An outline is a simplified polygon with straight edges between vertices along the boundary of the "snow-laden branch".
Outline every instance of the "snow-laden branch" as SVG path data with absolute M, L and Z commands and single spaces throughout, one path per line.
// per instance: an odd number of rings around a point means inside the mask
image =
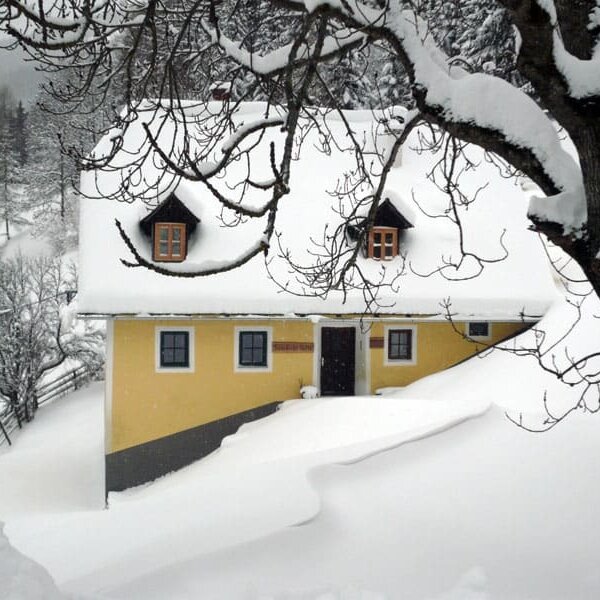
M 20 0 L 4 0 L 4 7 L 0 7 L 0 23 L 4 23 L 6 32 L 29 48 L 41 50 L 64 50 L 81 44 L 90 47 L 126 29 L 139 27 L 147 20 L 152 0 L 131 0 L 127 2 L 113 2 L 109 0 L 81 3 L 64 1 L 52 3 L 51 7 L 41 2 L 24 2 Z
M 157 135 L 153 133 L 147 123 L 141 124 L 152 148 L 177 175 L 192 181 L 205 181 L 220 173 L 231 160 L 234 153 L 245 139 L 254 133 L 261 132 L 269 128 L 286 125 L 286 114 L 275 117 L 266 117 L 241 126 L 227 138 L 221 146 L 222 155 L 219 160 L 205 160 L 199 163 L 190 159 L 188 168 L 183 168 L 173 160 L 171 156 L 161 146 L 157 139 Z
M 208 160 L 198 161 L 187 152 L 183 152 L 182 157 L 186 160 L 183 166 L 162 147 L 147 123 L 141 124 L 151 147 L 173 174 L 185 180 L 202 182 L 222 205 L 238 214 L 254 218 L 264 216 L 276 203 L 273 197 L 260 206 L 247 206 L 229 199 L 221 193 L 210 181 L 214 176 L 219 174 L 232 161 L 250 151 L 248 148 L 239 148 L 243 141 L 254 133 L 263 132 L 269 128 L 286 125 L 287 114 L 275 117 L 264 117 L 239 126 L 224 142 L 221 146 L 222 157 L 218 161 Z M 278 184 L 286 188 L 275 166 L 275 150 L 273 141 L 270 145 L 271 168 L 275 176 L 268 181 L 256 183 L 247 182 L 260 189 L 267 190 L 274 188 Z
M 567 51 L 557 29 L 553 36 L 553 54 L 556 66 L 568 85 L 571 97 L 578 99 L 588 99 L 595 96 L 600 96 L 600 53 L 595 54 L 590 60 L 583 60 L 575 56 Z
M 188 278 L 201 277 L 222 273 L 236 269 L 248 262 L 258 254 L 267 252 L 269 248 L 269 233 L 266 232 L 263 236 L 238 256 L 231 259 L 222 261 L 208 260 L 196 265 L 187 262 L 165 266 L 157 264 L 144 258 L 138 251 L 118 219 L 115 219 L 115 224 L 121 237 L 134 257 L 135 263 L 124 259 L 120 260 L 126 267 L 144 267 L 163 275 Z
M 451 66 L 449 59 L 436 45 L 429 32 L 427 24 L 411 10 L 406 10 L 403 2 L 391 3 L 381 10 L 374 9 L 355 0 L 294 0 L 295 5 L 303 5 L 307 11 L 326 10 L 350 28 L 387 41 L 398 54 L 411 78 L 418 107 L 424 116 L 458 137 L 477 144 L 500 155 L 539 184 L 546 194 L 555 198 L 544 206 L 544 200 L 535 200 L 532 210 L 537 215 L 562 226 L 567 233 L 581 228 L 587 217 L 587 211 L 582 174 L 578 163 L 562 147 L 555 125 L 535 102 L 523 92 L 500 78 L 484 74 L 469 74 L 459 68 Z M 556 19 L 553 2 L 546 0 L 536 0 L 551 17 Z M 562 205 L 568 202 L 570 206 L 566 211 Z
M 388 14 L 388 27 L 397 35 L 414 69 L 414 85 L 422 90 L 422 102 L 441 117 L 444 122 L 460 124 L 495 133 L 502 142 L 531 153 L 539 163 L 544 172 L 560 193 L 556 201 L 543 211 L 547 219 L 562 224 L 567 231 L 580 228 L 586 220 L 586 210 L 582 176 L 579 166 L 572 157 L 563 149 L 554 124 L 530 97 L 504 80 L 485 74 L 467 74 L 461 69 L 449 67 L 447 59 L 423 32 L 427 28 L 411 12 L 389 9 Z M 563 195 L 568 195 L 569 211 L 561 210 L 566 199 Z M 539 201 L 536 205 L 536 212 L 540 214 Z
M 554 65 L 564 80 L 569 90 L 570 96 L 575 99 L 587 99 L 594 96 L 600 96 L 600 55 L 596 47 L 590 59 L 582 59 L 569 52 L 566 48 L 561 34 L 556 7 L 553 0 L 534 0 L 534 4 L 544 11 L 548 20 L 548 25 L 552 30 L 552 54 Z M 503 3 L 513 10 L 520 8 L 514 0 L 503 0 Z M 596 7 L 594 13 L 600 13 L 600 8 Z M 590 14 L 590 26 L 591 24 L 592 14 Z
M 267 128 L 285 124 L 285 117 L 279 116 L 274 117 L 266 117 L 242 124 L 224 141 L 221 147 L 223 154 L 227 154 L 237 147 L 244 138 L 255 132 L 263 130 Z
M 219 45 L 228 56 L 254 73 L 265 76 L 275 74 L 282 71 L 289 65 L 291 55 L 295 54 L 293 63 L 299 65 L 307 62 L 315 57 L 316 42 L 308 44 L 303 44 L 301 48 L 295 51 L 293 42 L 263 55 L 258 55 L 254 52 L 250 52 L 240 47 L 239 43 L 228 38 L 211 27 L 207 22 L 203 22 L 203 28 L 210 37 L 213 43 Z M 360 32 L 342 29 L 327 37 L 319 54 L 319 60 L 326 60 L 330 59 L 341 51 L 361 43 L 365 40 L 365 35 Z
M 557 187 L 562 190 L 572 189 L 581 183 L 581 174 L 575 161 L 562 147 L 555 128 L 546 115 L 529 96 L 503 80 L 486 74 L 469 74 L 458 68 L 450 68 L 446 58 L 439 49 L 432 44 L 429 38 L 421 39 L 414 17 L 411 13 L 405 11 L 392 16 L 391 26 L 401 40 L 414 68 L 414 84 L 424 90 L 424 101 L 430 106 L 442 111 L 444 119 L 467 124 L 496 131 L 508 142 L 533 152 Z

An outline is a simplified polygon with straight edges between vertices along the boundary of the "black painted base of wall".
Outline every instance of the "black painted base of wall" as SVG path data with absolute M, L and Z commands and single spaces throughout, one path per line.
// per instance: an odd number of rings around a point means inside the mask
M 230 416 L 187 430 L 120 451 L 105 455 L 105 476 L 106 494 L 112 491 L 119 491 L 151 481 L 161 476 L 185 466 L 209 454 L 219 447 L 223 438 L 236 432 L 242 424 L 273 414 L 279 404 L 276 402 Z

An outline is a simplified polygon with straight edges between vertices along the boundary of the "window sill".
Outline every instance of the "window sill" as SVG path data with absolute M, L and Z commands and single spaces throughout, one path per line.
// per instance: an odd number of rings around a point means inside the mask
M 261 373 L 271 372 L 272 370 L 270 365 L 258 367 L 259 366 L 245 366 L 237 364 L 234 369 L 234 372 L 239 373 Z
M 156 256 L 154 257 L 153 258 L 153 262 L 160 262 L 158 263 L 167 262 L 183 262 L 185 259 L 185 257 L 177 257 L 173 258 L 165 257 L 160 257 Z
M 155 370 L 156 373 L 194 373 L 194 367 L 157 367 Z
M 393 359 L 385 358 L 384 362 L 384 366 L 415 366 L 417 363 L 416 359 Z

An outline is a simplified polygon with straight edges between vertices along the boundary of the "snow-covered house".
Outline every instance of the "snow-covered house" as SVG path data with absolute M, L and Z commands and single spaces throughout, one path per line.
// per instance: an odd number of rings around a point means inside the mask
M 380 284 L 375 305 L 360 286 L 319 294 L 289 266 L 315 264 L 320 242 L 338 227 L 344 227 L 343 242 L 351 249 L 366 222 L 357 217 L 350 227 L 343 226 L 349 200 L 333 192 L 351 184 L 353 161 L 339 116 L 319 117 L 326 127 L 308 132 L 292 170 L 291 193 L 280 202 L 276 231 L 267 257 L 260 255 L 238 269 L 207 277 L 173 277 L 126 264 L 132 257 L 117 228 L 116 219 L 138 252 L 148 261 L 176 273 L 210 267 L 237 256 L 261 240 L 266 218 L 238 219 L 234 211 L 223 208 L 203 184 L 164 179 L 156 154 L 143 162 L 139 184 L 151 190 L 124 203 L 106 199 L 117 191 L 128 162 L 145 148 L 140 123 L 131 126 L 122 143 L 127 162 L 112 161 L 112 170 L 83 173 L 82 189 L 89 197 L 81 205 L 79 307 L 81 317 L 107 319 L 106 420 L 106 491 L 118 490 L 148 481 L 211 452 L 241 424 L 272 412 L 280 401 L 299 397 L 301 388 L 311 386 L 322 395 L 370 394 L 379 388 L 403 385 L 452 365 L 532 324 L 546 311 L 555 293 L 542 245 L 527 228 L 526 203 L 515 180 L 503 178 L 476 148 L 470 151 L 479 168 L 466 170 L 462 190 L 471 198 L 484 185 L 476 202 L 461 210 L 466 257 L 458 271 L 448 264 L 459 256 L 457 228 L 447 216 L 447 198 L 428 176 L 440 156 L 416 151 L 416 137 L 410 138 L 390 175 L 385 196 L 357 261 L 363 275 Z M 357 137 L 374 147 L 388 142 L 370 112 L 347 112 Z M 235 184 L 247 163 L 239 160 L 214 184 L 230 197 L 241 191 Z M 239 127 L 262 114 L 262 104 L 243 105 L 235 119 Z M 243 203 L 250 206 L 261 191 L 251 187 L 243 190 Z M 263 159 L 267 145 L 278 133 L 266 135 L 256 150 Z M 328 143 L 324 130 L 335 134 L 337 143 Z M 102 141 L 94 152 L 100 156 L 109 140 Z M 160 135 L 172 136 L 174 130 L 164 125 Z M 189 110 L 187 127 L 195 126 Z

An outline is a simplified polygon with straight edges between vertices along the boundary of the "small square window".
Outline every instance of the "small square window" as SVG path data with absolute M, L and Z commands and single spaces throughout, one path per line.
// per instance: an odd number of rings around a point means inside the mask
M 398 255 L 398 230 L 395 228 L 379 226 L 373 226 L 369 232 L 367 248 L 367 253 L 369 257 L 379 260 L 390 260 Z
M 489 332 L 489 322 L 468 322 L 468 336 L 474 338 L 488 338 L 490 333 Z
M 186 250 L 186 226 L 182 223 L 155 223 L 154 228 L 154 243 L 153 260 L 161 262 L 169 262 L 167 261 L 179 262 L 185 260 Z
M 190 365 L 189 340 L 189 332 L 185 331 L 160 331 L 160 368 L 188 368 Z
M 244 367 L 268 367 L 267 361 L 268 349 L 267 345 L 268 337 L 266 331 L 239 331 L 239 346 L 238 365 Z
M 389 360 L 412 360 L 412 336 L 413 332 L 412 329 L 390 329 L 388 332 L 388 346 L 387 351 Z

